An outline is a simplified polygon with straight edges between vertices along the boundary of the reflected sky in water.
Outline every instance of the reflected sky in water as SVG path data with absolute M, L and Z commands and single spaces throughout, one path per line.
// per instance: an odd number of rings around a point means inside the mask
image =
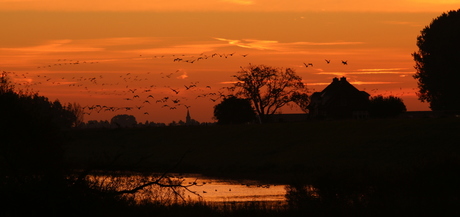
M 208 179 L 204 177 L 197 178 L 193 177 L 191 178 L 185 178 L 184 184 L 189 184 L 196 182 L 196 186 L 189 187 L 189 190 L 196 192 L 198 196 L 188 193 L 186 195 L 199 200 L 199 196 L 205 201 L 212 202 L 228 202 L 235 201 L 239 202 L 250 201 L 284 201 L 286 192 L 284 185 L 271 185 L 256 183 L 258 182 L 249 180 L 243 181 L 228 181 L 224 180 Z
M 286 190 L 284 185 L 263 184 L 253 180 L 227 180 L 204 177 L 198 174 L 187 174 L 167 176 L 163 178 L 161 184 L 180 184 L 188 188 L 174 188 L 174 190 L 167 187 L 160 187 L 157 185 L 150 185 L 134 194 L 126 194 L 125 196 L 135 199 L 137 201 L 160 201 L 164 203 L 177 202 L 182 198 L 188 201 L 221 202 L 241 202 L 258 201 L 262 202 L 285 201 Z M 146 183 L 155 182 L 160 176 L 144 176 L 136 174 L 128 175 L 122 175 L 91 175 L 86 179 L 95 186 L 99 186 L 103 189 L 120 191 L 122 190 L 133 189 Z

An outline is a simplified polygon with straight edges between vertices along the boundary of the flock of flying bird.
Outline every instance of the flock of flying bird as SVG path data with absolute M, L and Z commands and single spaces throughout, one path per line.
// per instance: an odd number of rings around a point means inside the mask
M 303 63 L 306 68 L 310 67 L 309 66 L 313 67 L 313 63 L 304 63 L 306 62 Z M 345 61 L 343 60 L 341 61 L 343 65 L 348 65 L 348 61 L 346 59 Z M 329 64 L 331 63 L 331 60 L 325 59 L 326 63 Z
M 58 73 L 44 73 L 40 74 L 34 73 L 26 73 L 20 74 L 12 72 L 8 72 L 15 80 L 17 85 L 21 85 L 31 92 L 34 92 L 34 87 L 40 89 L 47 85 L 66 85 L 70 88 L 75 88 L 75 90 L 90 95 L 111 95 L 111 98 L 119 98 L 117 105 L 103 105 L 102 103 L 93 105 L 86 105 L 82 107 L 85 115 L 89 115 L 102 112 L 131 111 L 138 111 L 145 115 L 149 115 L 153 105 L 165 109 L 173 110 L 183 107 L 187 109 L 191 107 L 187 100 L 207 99 L 215 102 L 224 97 L 226 92 L 232 89 L 229 87 L 213 88 L 208 85 L 201 85 L 198 81 L 173 87 L 165 85 L 163 86 L 153 85 L 151 79 L 161 84 L 165 84 L 169 82 L 159 79 L 169 79 L 179 77 L 183 71 L 177 69 L 175 72 L 167 73 L 153 73 L 149 72 L 145 73 L 112 73 L 96 75 L 83 72 L 79 77 L 74 71 L 70 77 L 66 72 Z M 206 60 L 210 58 L 228 58 L 236 56 L 236 53 L 223 54 L 215 53 L 208 55 L 202 53 L 196 57 L 183 55 L 158 56 L 146 57 L 138 55 L 143 60 L 162 58 L 171 58 L 173 62 L 193 63 Z M 100 61 L 85 61 L 65 59 L 58 59 L 55 63 L 38 66 L 37 69 L 46 70 L 52 67 L 74 66 L 88 64 L 94 64 L 103 63 Z M 313 63 L 304 63 L 305 68 L 313 67 Z M 340 64 L 348 65 L 348 60 L 342 60 Z M 130 106 L 118 106 L 121 104 L 125 105 L 128 101 Z M 325 59 L 326 63 L 330 64 L 331 60 Z M 239 55 L 246 58 L 246 54 Z
M 107 95 L 111 98 L 119 98 L 119 101 L 112 104 L 102 102 L 98 104 L 82 106 L 83 114 L 88 115 L 102 112 L 131 111 L 139 111 L 146 115 L 150 115 L 149 111 L 155 106 L 165 109 L 174 110 L 182 107 L 188 109 L 190 108 L 189 99 L 208 99 L 215 102 L 220 98 L 224 96 L 224 88 L 213 88 L 209 85 L 201 85 L 198 81 L 173 86 L 163 85 L 168 83 L 167 79 L 176 80 L 171 78 L 181 77 L 182 70 L 176 70 L 175 72 L 167 73 L 162 72 L 158 73 L 149 72 L 145 73 L 111 73 L 95 75 L 83 72 L 81 74 L 73 72 L 71 76 L 66 71 L 70 70 L 66 68 L 62 73 L 55 69 L 52 73 L 24 73 L 6 72 L 21 89 L 27 92 L 36 92 L 47 86 L 67 86 L 70 88 L 75 88 L 76 92 L 84 93 L 91 97 L 97 95 Z M 171 57 L 171 61 L 177 63 L 194 63 L 198 61 L 203 61 L 212 58 L 228 58 L 238 56 L 234 53 L 215 53 L 208 55 L 202 53 L 196 57 L 184 55 L 167 55 L 147 57 L 141 55 L 134 59 L 147 60 Z M 104 61 L 88 61 L 65 59 L 58 59 L 56 62 L 35 67 L 40 70 L 50 70 L 54 67 L 75 67 L 87 64 L 93 64 L 104 63 Z M 247 54 L 242 54 L 241 57 L 247 57 Z
M 67 59 L 57 59 L 58 63 L 49 64 L 41 66 L 38 66 L 37 69 L 41 69 L 54 67 L 70 65 L 87 64 L 96 64 L 100 62 L 96 61 L 83 61 Z

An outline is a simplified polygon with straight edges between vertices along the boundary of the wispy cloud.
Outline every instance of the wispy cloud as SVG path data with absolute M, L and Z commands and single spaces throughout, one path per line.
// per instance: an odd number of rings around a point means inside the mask
M 306 85 L 311 86 L 318 86 L 329 85 L 330 83 L 319 82 L 315 82 L 309 83 L 305 82 Z
M 97 46 L 110 47 L 123 46 L 130 45 L 140 45 L 151 44 L 160 43 L 164 41 L 164 39 L 163 38 L 151 37 L 115 37 L 111 38 L 91 39 L 75 41 L 78 43 L 93 44 Z
M 378 81 L 349 81 L 351 84 L 356 85 L 370 85 L 387 84 L 394 84 L 399 83 L 401 82 L 396 82 Z M 326 86 L 330 84 L 331 83 L 321 82 L 314 82 L 310 83 L 306 82 L 304 83 L 308 86 Z
M 0 0 L 0 10 L 18 10 L 22 11 L 27 10 L 58 11 L 243 11 L 329 11 L 383 11 L 387 12 L 404 11 L 413 11 L 411 12 L 427 11 L 438 12 L 458 7 L 459 0 L 376 0 L 372 1 L 366 0 L 342 1 L 316 1 L 294 0 L 287 1 L 275 0 L 265 0 L 261 1 L 253 0 L 196 0 L 192 1 L 186 0 L 173 0 L 163 1 L 141 0 L 132 0 L 128 1 L 122 0 L 83 0 L 75 1 L 53 0 Z
M 63 40 L 56 40 L 46 41 L 38 45 L 21 47 L 0 47 L 0 56 L 14 57 L 21 57 L 25 55 L 31 56 L 35 56 L 39 55 L 44 57 L 44 54 L 74 53 L 75 54 L 81 53 L 98 52 L 104 52 L 105 61 L 115 61 L 119 58 L 123 58 L 127 55 L 141 59 L 145 57 L 156 55 L 183 54 L 194 54 L 213 51 L 218 48 L 228 46 L 215 41 L 176 41 L 170 38 L 169 39 L 152 37 L 119 37 L 115 38 L 84 39 L 72 40 L 67 39 Z
M 225 2 L 241 5 L 251 5 L 255 4 L 255 2 L 250 0 L 223 0 L 221 1 Z
M 218 43 L 214 43 L 206 42 L 198 43 L 194 42 L 192 45 L 192 43 L 188 44 L 175 44 L 167 46 L 158 47 L 152 48 L 140 49 L 130 50 L 129 52 L 141 53 L 146 54 L 193 54 L 212 51 L 220 47 L 224 47 L 224 45 Z
M 353 81 L 349 83 L 352 83 L 350 84 L 359 85 L 368 85 L 383 84 L 393 84 L 402 83 L 400 82 L 394 82 L 378 81 L 371 82 L 367 81 Z
M 185 79 L 189 77 L 187 74 L 187 71 L 183 70 L 178 70 L 181 72 L 183 73 L 175 78 L 179 79 Z
M 370 69 L 359 69 L 356 71 L 378 71 L 376 72 L 381 71 L 395 71 L 406 70 L 409 68 L 372 68 Z
M 415 27 L 420 27 L 424 25 L 416 22 L 402 21 L 383 21 L 385 22 L 381 22 L 385 24 L 395 25 L 399 25 Z
M 288 43 L 290 44 L 297 45 L 314 46 L 324 46 L 341 45 L 351 45 L 364 44 L 364 42 L 354 42 L 340 41 L 336 41 L 334 42 L 300 42 Z
M 227 44 L 233 45 L 244 48 L 248 48 L 262 50 L 270 50 L 274 49 L 279 46 L 279 42 L 278 41 L 266 40 L 244 39 L 240 40 L 235 39 L 215 38 L 216 39 L 220 41 L 224 41 L 229 43 Z
M 409 71 L 409 68 L 382 68 L 378 69 L 359 69 L 355 72 L 349 73 L 352 74 L 404 74 L 411 73 L 411 71 Z
M 234 84 L 238 82 L 236 81 L 225 81 L 221 82 L 218 83 L 222 84 Z
M 321 71 L 315 74 L 332 75 L 340 76 L 351 75 L 355 75 L 374 74 L 405 74 L 414 73 L 408 68 L 378 68 L 373 69 L 358 69 L 353 71 L 333 72 Z
M 217 37 L 213 39 L 221 41 L 227 42 L 228 44 L 240 47 L 261 50 L 272 50 L 285 51 L 289 50 L 302 49 L 308 46 L 327 46 L 348 45 L 353 45 L 364 44 L 364 42 L 349 42 L 345 41 L 325 42 L 281 42 L 273 40 L 269 40 L 247 39 L 235 39 L 217 38 Z
M 41 45 L 26 47 L 4 48 L 0 48 L 0 51 L 11 51 L 31 53 L 48 53 L 69 52 L 87 52 L 100 51 L 104 50 L 103 48 L 90 46 L 88 45 L 74 44 L 72 40 L 52 40 L 54 41 L 49 41 Z

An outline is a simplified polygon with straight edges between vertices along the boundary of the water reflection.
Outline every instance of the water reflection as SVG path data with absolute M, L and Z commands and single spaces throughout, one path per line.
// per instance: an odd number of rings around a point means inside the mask
M 284 185 L 263 185 L 255 181 L 248 180 L 238 181 L 230 181 L 214 179 L 194 175 L 193 178 L 189 176 L 185 178 L 185 182 L 189 182 L 198 178 L 198 183 L 203 185 L 191 186 L 189 189 L 195 192 L 205 201 L 212 202 L 235 202 L 258 201 L 284 201 L 286 192 Z M 194 196 L 189 194 L 191 198 Z
M 165 205 L 170 205 L 185 202 L 187 201 L 184 196 L 187 189 L 186 187 L 182 187 L 182 180 L 172 176 L 152 175 L 131 174 L 119 173 L 113 173 L 109 175 L 103 174 L 95 174 L 86 176 L 86 181 L 93 189 L 97 189 L 103 192 L 114 193 L 120 194 L 122 198 L 131 199 L 138 203 L 157 203 Z
M 239 181 L 215 179 L 208 178 L 197 174 L 175 175 L 164 176 L 158 175 L 139 175 L 113 174 L 109 175 L 95 174 L 86 177 L 87 181 L 93 186 L 106 191 L 119 191 L 126 192 L 122 196 L 133 200 L 139 203 L 146 202 L 152 202 L 164 204 L 168 204 L 199 201 L 208 202 L 248 202 L 252 201 L 269 202 L 281 202 L 285 201 L 286 190 L 284 185 L 272 185 L 262 184 L 256 181 L 248 180 Z M 139 186 L 145 186 L 141 190 Z

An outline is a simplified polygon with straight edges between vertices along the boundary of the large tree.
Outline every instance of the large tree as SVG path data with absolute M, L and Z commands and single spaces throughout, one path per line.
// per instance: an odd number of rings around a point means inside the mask
M 450 11 L 441 15 L 433 20 L 430 25 L 425 27 L 417 38 L 417 45 L 419 50 L 413 53 L 412 55 L 416 63 L 415 67 L 417 71 L 413 78 L 418 79 L 418 84 L 419 90 L 418 94 L 419 98 L 422 102 L 429 102 L 431 110 L 460 110 L 460 89 L 458 85 L 460 78 L 460 9 L 456 11 Z
M 293 101 L 293 95 L 306 92 L 306 88 L 301 77 L 297 75 L 293 69 L 289 68 L 279 68 L 263 65 L 250 65 L 241 68 L 234 77 L 238 80 L 235 84 L 237 95 L 250 100 L 257 114 L 262 122 L 265 122 L 269 120 L 270 115 L 274 114 L 278 109 Z

